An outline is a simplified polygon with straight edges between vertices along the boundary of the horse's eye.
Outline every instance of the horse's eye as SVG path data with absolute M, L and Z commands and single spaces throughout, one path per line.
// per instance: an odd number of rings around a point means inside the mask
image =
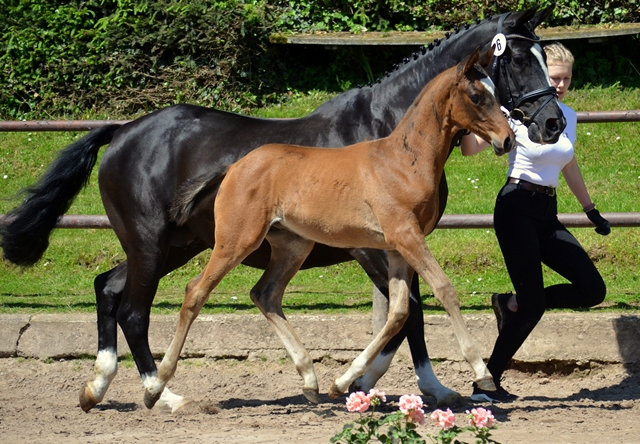
M 473 95 L 470 95 L 470 99 L 474 104 L 478 104 L 480 99 L 479 100 L 479 96 L 475 94 L 471 94 Z

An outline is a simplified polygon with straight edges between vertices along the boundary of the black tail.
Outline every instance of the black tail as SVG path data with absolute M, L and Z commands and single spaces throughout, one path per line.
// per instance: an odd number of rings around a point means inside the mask
M 58 218 L 66 212 L 81 189 L 87 184 L 92 170 L 95 165 L 99 148 L 111 141 L 115 132 L 122 125 L 114 124 L 96 129 L 61 151 L 58 156 L 36 184 L 23 190 L 26 197 L 21 205 L 7 214 L 9 221 L 7 225 L 0 227 L 0 244 L 6 259 L 18 265 L 32 265 L 40 259 L 49 245 L 49 237 L 57 222 Z
M 211 173 L 199 176 L 193 179 L 186 181 L 179 189 L 170 207 L 170 218 L 179 226 L 183 225 L 188 219 L 201 200 L 212 192 L 216 192 L 220 184 L 224 178 L 228 168 L 228 164 L 214 169 Z

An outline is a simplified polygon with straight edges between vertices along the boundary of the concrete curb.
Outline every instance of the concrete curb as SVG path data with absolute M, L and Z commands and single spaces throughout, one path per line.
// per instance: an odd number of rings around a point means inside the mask
M 514 359 L 526 363 L 564 362 L 569 363 L 593 362 L 631 364 L 640 362 L 640 315 L 625 315 L 610 313 L 547 313 Z M 59 314 L 13 315 L 2 314 L 0 318 L 0 357 L 24 357 L 42 359 L 76 358 L 95 355 L 97 350 L 96 316 L 92 314 Z M 246 359 L 255 356 L 284 356 L 286 353 L 281 343 L 262 315 L 225 315 L 201 315 L 193 325 L 183 352 L 184 357 L 231 358 Z M 303 343 L 314 359 L 329 355 L 336 359 L 352 360 L 372 339 L 371 315 L 295 315 L 287 317 Z M 426 337 L 430 358 L 439 360 L 458 361 L 464 360 L 452 332 L 449 319 L 444 315 L 426 315 L 425 319 Z M 481 314 L 463 316 L 485 359 L 490 355 L 497 333 L 494 316 Z M 174 333 L 177 315 L 152 315 L 149 338 L 152 351 L 156 356 L 164 353 Z M 130 352 L 123 336 L 119 330 L 119 355 Z M 405 340 L 401 351 L 409 353 Z

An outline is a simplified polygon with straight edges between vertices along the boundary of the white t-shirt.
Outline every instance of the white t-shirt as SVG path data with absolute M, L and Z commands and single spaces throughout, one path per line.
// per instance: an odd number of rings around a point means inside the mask
M 576 138 L 577 115 L 575 111 L 563 103 L 558 102 L 568 124 L 556 144 L 538 144 L 529 140 L 527 127 L 519 121 L 509 119 L 510 125 L 516 136 L 516 148 L 509 153 L 509 159 L 508 176 L 524 180 L 539 185 L 557 187 L 559 175 L 564 166 L 571 161 L 574 156 L 574 145 Z

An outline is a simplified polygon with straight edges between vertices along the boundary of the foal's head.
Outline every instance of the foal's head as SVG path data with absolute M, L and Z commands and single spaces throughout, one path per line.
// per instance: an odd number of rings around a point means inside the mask
M 515 136 L 500 108 L 500 104 L 495 95 L 495 86 L 485 70 L 491 59 L 493 52 L 492 48 L 481 55 L 479 49 L 464 60 L 455 68 L 455 79 L 451 96 L 451 117 L 457 127 L 466 129 L 480 136 L 484 139 L 491 142 L 496 155 L 501 155 L 511 150 L 515 144 Z

